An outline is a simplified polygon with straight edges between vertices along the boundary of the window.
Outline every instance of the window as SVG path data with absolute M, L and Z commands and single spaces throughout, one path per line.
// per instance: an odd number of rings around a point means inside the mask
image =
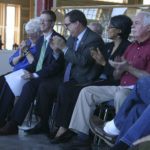
M 143 4 L 150 4 L 150 2 L 147 0 L 143 0 Z
M 7 10 L 6 8 L 7 13 L 5 14 L 7 14 L 6 19 L 6 49 L 11 50 L 12 48 L 13 43 L 14 45 L 14 29 L 15 25 L 14 27 L 15 23 L 15 7 L 11 6 L 7 6 Z
M 4 44 L 2 48 L 3 49 L 13 50 L 12 49 L 14 43 L 19 44 L 20 42 L 20 5 L 9 4 L 1 3 L 0 4 L 0 34 L 2 37 L 2 43 Z

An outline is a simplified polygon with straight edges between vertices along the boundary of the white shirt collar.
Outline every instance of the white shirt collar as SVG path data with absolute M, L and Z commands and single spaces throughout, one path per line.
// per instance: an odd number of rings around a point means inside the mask
M 77 37 L 78 38 L 77 43 L 75 49 L 76 51 L 78 49 L 80 42 L 84 35 L 87 29 L 87 28 L 83 30 L 84 31 L 80 33 Z
M 46 41 L 46 47 L 47 47 L 50 39 L 53 33 L 52 31 L 46 38 L 44 35 L 44 42 L 46 39 L 47 43 Z

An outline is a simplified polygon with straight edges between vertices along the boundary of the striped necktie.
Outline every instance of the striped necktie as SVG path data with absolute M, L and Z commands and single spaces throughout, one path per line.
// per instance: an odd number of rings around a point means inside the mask
M 72 64 L 73 63 L 69 62 L 66 68 L 64 76 L 64 82 L 65 82 L 69 81 L 70 77 L 71 67 L 72 69 Z M 73 47 L 74 51 L 77 51 L 76 47 L 78 39 L 79 38 L 75 38 L 74 42 L 74 46 Z
M 46 39 L 43 43 L 41 50 L 40 56 L 36 67 L 36 72 L 42 69 L 42 65 L 43 63 L 46 50 L 46 41 L 47 43 Z

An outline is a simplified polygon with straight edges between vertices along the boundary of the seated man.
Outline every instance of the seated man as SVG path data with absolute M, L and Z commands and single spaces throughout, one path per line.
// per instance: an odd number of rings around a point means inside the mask
M 150 128 L 149 124 L 150 124 L 149 120 L 150 114 L 150 101 L 149 103 L 150 95 L 150 77 L 143 77 L 138 80 L 138 81 L 136 85 L 130 94 L 126 99 L 122 106 L 113 120 L 108 122 L 104 125 L 104 121 L 101 120 L 95 117 L 91 117 L 90 122 L 90 126 L 93 132 L 100 136 L 100 138 L 104 139 L 107 143 L 110 143 L 113 138 L 117 137 L 116 144 L 111 150 L 126 150 L 131 146 L 133 146 L 133 143 L 137 140 L 142 137 L 150 134 Z
M 114 74 L 115 74 L 121 77 L 121 86 L 90 86 L 83 89 L 81 91 L 78 98 L 72 117 L 69 127 L 71 129 L 77 132 L 81 136 L 87 139 L 89 130 L 89 121 L 90 117 L 95 109 L 96 104 L 100 104 L 100 103 L 114 99 L 115 106 L 117 110 L 116 109 L 117 112 L 119 108 L 128 94 L 129 92 L 134 86 L 139 78 L 146 75 L 149 75 L 150 71 L 150 58 L 149 60 L 150 54 L 149 48 L 150 44 L 150 32 L 149 28 L 150 24 L 150 13 L 148 12 L 140 12 L 135 16 L 134 21 L 132 27 L 132 32 L 135 39 L 135 43 L 134 41 L 126 50 L 124 54 L 124 59 L 121 60 L 121 62 L 115 62 L 111 61 L 111 62 L 115 68 Z M 64 145 L 65 149 L 70 149 L 72 146 L 77 147 L 81 144 L 83 145 L 83 140 L 82 142 L 77 139 L 73 139 L 75 140 L 70 143 Z M 84 142 L 87 143 L 86 139 Z
M 9 109 L 10 104 L 12 103 L 14 99 L 14 95 L 7 84 L 6 85 L 6 89 L 1 98 L 0 109 L 0 123 L 5 124 L 6 121 L 6 124 L 4 127 L 0 129 L 0 135 L 4 135 L 17 134 L 18 132 L 18 125 L 22 124 L 30 106 L 31 102 L 34 101 L 38 88 L 40 85 L 40 83 L 48 78 L 56 77 L 62 70 L 63 72 L 64 62 L 64 58 L 62 53 L 58 51 L 57 53 L 53 51 L 53 49 L 49 46 L 49 42 L 52 37 L 56 35 L 61 36 L 53 30 L 54 25 L 56 20 L 56 16 L 54 12 L 49 10 L 46 10 L 41 12 L 40 19 L 40 27 L 43 34 L 37 41 L 36 44 L 36 48 L 37 50 L 36 55 L 32 64 L 25 68 L 26 70 L 22 78 L 26 80 L 26 79 L 30 79 L 23 87 L 20 96 L 11 112 L 10 119 L 11 120 L 6 120 L 6 116 Z M 49 127 L 47 124 L 44 128 L 46 133 L 49 133 Z M 64 37 L 63 40 L 65 41 Z

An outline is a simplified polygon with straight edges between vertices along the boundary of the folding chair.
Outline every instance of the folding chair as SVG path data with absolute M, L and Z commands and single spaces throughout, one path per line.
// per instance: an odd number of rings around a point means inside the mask
M 99 112 L 98 116 L 105 121 L 112 120 L 110 119 L 114 118 L 115 114 L 114 101 L 115 100 L 110 100 L 110 101 L 102 103 L 99 105 Z M 94 135 L 93 144 L 97 144 L 97 150 L 101 149 L 100 148 L 101 143 L 101 139 L 96 135 Z

